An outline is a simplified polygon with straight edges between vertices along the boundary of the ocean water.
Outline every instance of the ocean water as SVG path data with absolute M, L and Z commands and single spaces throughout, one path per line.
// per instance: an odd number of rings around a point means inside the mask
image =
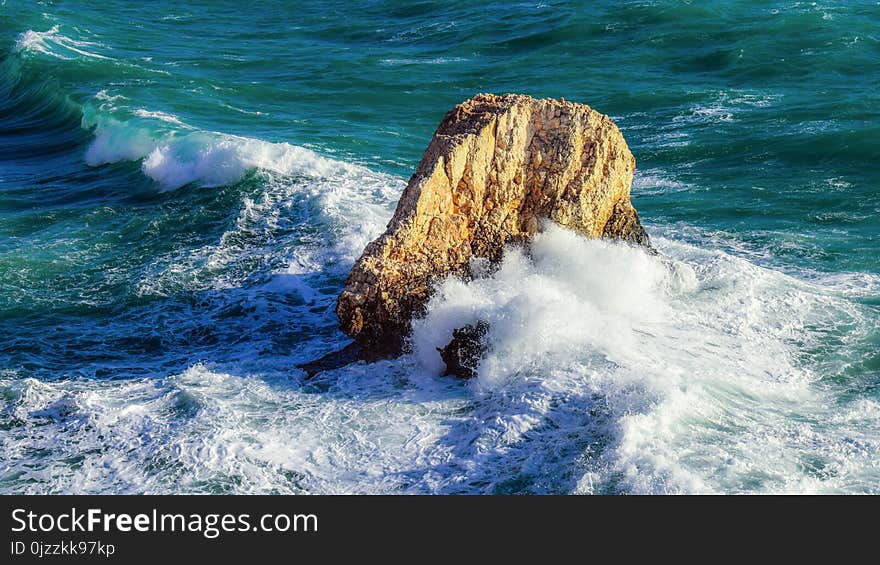
M 264 2 L 258 9 L 231 1 L 154 2 L 0 1 L 0 493 L 880 493 L 880 5 L 874 1 L 412 2 Z M 357 364 L 309 380 L 294 366 L 345 345 L 333 309 L 344 278 L 365 244 L 381 232 L 440 119 L 449 108 L 478 92 L 515 92 L 584 102 L 616 119 L 638 161 L 632 199 L 662 256 L 654 257 L 624 245 L 589 240 L 549 225 L 529 254 L 508 248 L 500 270 L 472 281 L 446 280 L 413 330 L 413 354 L 371 365 Z M 472 382 L 440 377 L 437 351 L 454 328 L 479 318 L 491 321 L 490 351 Z

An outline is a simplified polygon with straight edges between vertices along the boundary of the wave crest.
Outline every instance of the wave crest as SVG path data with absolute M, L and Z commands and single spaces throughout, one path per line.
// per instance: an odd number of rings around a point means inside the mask
M 572 432 L 586 437 L 593 455 L 582 462 L 585 472 L 575 491 L 653 493 L 696 492 L 808 492 L 856 489 L 871 471 L 862 452 L 839 458 L 853 438 L 868 435 L 848 425 L 834 424 L 833 393 L 814 385 L 822 376 L 842 370 L 857 359 L 837 359 L 835 366 L 816 365 L 812 353 L 839 339 L 863 339 L 873 329 L 870 317 L 838 290 L 807 283 L 727 255 L 657 238 L 656 242 L 669 259 L 652 256 L 623 244 L 587 240 L 552 224 L 534 240 L 528 256 L 519 248 L 509 248 L 498 271 L 468 282 L 450 278 L 441 285 L 429 305 L 426 317 L 414 324 L 413 345 L 420 364 L 435 375 L 442 363 L 436 350 L 450 341 L 453 329 L 480 320 L 489 321 L 488 351 L 470 388 L 492 406 L 480 436 L 505 435 L 504 445 L 514 446 L 538 435 L 567 446 Z M 815 467 L 833 471 L 817 475 Z
M 82 122 L 84 128 L 93 130 L 94 138 L 85 155 L 87 164 L 94 166 L 123 161 L 142 161 L 143 173 L 158 183 L 164 191 L 194 183 L 204 186 L 221 186 L 240 181 L 250 170 L 261 170 L 288 176 L 326 177 L 350 172 L 360 168 L 355 165 L 323 157 L 311 150 L 284 142 L 278 143 L 222 133 L 197 130 L 185 124 L 177 117 L 171 114 L 140 109 L 131 112 L 127 119 L 118 119 L 101 108 L 86 106 Z
M 60 26 L 56 24 L 48 30 L 41 32 L 27 30 L 19 35 L 13 50 L 18 53 L 35 52 L 64 60 L 72 60 L 79 56 L 96 59 L 111 60 L 111 58 L 88 50 L 102 45 L 96 42 L 71 38 L 60 33 Z

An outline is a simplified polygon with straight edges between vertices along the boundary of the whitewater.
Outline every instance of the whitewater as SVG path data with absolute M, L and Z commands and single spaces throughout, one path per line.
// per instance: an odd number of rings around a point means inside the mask
M 615 107 L 640 59 L 628 60 L 629 73 L 599 77 L 619 90 L 589 98 L 577 79 L 550 86 L 615 117 L 638 160 L 633 197 L 659 255 L 618 243 L 588 240 L 548 222 L 527 251 L 510 245 L 499 268 L 481 270 L 468 282 L 452 277 L 439 284 L 424 316 L 414 322 L 409 355 L 371 364 L 357 363 L 307 379 L 297 366 L 348 343 L 336 326 L 335 301 L 351 264 L 384 228 L 438 118 L 451 105 L 482 89 L 525 90 L 543 78 L 536 74 L 520 89 L 510 76 L 489 81 L 491 48 L 476 42 L 457 52 L 447 47 L 490 27 L 502 5 L 490 2 L 486 18 L 459 6 L 358 14 L 344 33 L 315 8 L 256 37 L 245 15 L 233 11 L 216 25 L 192 8 L 144 14 L 117 2 L 104 14 L 75 2 L 43 7 L 3 6 L 0 74 L 0 493 L 69 493 L 451 494 L 880 493 L 880 390 L 876 175 L 868 169 L 871 148 L 835 158 L 836 136 L 876 135 L 872 121 L 853 134 L 861 107 L 777 121 L 779 149 L 759 146 L 767 116 L 795 115 L 814 102 L 787 103 L 795 94 L 716 84 L 697 95 L 691 83 L 672 94 L 645 89 Z M 576 31 L 590 27 L 574 10 L 564 22 L 533 5 L 512 8 L 546 32 L 534 39 L 506 27 L 507 58 L 526 64 L 538 44 L 563 52 L 595 45 Z M 470 381 L 444 377 L 437 348 L 448 342 L 453 329 L 478 320 L 490 322 L 488 354 Z M 601 3 L 606 24 L 653 31 L 685 43 L 669 26 L 682 17 L 696 26 L 708 15 L 668 3 L 624 9 Z M 438 100 L 433 88 L 397 103 L 368 94 L 388 84 L 443 80 L 454 66 L 464 87 Z M 791 26 L 829 26 L 869 17 L 839 2 L 822 9 L 787 7 Z M 796 155 L 819 138 L 831 156 L 804 167 Z M 329 44 L 324 74 L 301 76 L 319 57 L 316 35 Z M 203 45 L 180 44 L 181 20 L 205 33 Z M 704 72 L 735 73 L 738 58 L 704 61 Z M 226 48 L 221 24 L 239 31 L 241 48 Z M 351 52 L 364 41 L 382 46 L 364 55 Z M 117 31 L 120 13 L 141 25 Z

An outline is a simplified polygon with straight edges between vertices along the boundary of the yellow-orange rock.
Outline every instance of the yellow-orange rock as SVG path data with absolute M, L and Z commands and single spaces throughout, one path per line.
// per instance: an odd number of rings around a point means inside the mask
M 472 258 L 500 259 L 505 244 L 525 241 L 538 231 L 546 218 L 592 238 L 609 237 L 649 246 L 649 240 L 629 199 L 635 160 L 618 128 L 609 117 L 586 106 L 563 100 L 537 100 L 527 96 L 481 94 L 453 108 L 441 122 L 417 170 L 408 183 L 385 233 L 368 245 L 350 273 L 336 307 L 342 330 L 354 339 L 366 359 L 401 353 L 413 317 L 422 313 L 435 282 L 451 274 L 466 275 Z

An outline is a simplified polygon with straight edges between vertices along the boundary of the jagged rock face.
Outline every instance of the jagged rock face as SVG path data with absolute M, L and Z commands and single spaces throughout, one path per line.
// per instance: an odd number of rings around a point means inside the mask
M 478 367 L 488 348 L 484 340 L 489 330 L 489 324 L 483 320 L 479 322 L 453 330 L 452 340 L 444 348 L 437 348 L 446 367 L 444 375 L 466 378 L 472 378 L 477 376 Z
M 538 231 L 545 217 L 591 238 L 617 238 L 648 246 L 649 240 L 629 199 L 635 161 L 622 135 L 610 118 L 583 105 L 561 100 L 537 100 L 527 96 L 481 94 L 453 108 L 441 122 L 417 170 L 408 183 L 385 233 L 368 245 L 350 273 L 336 307 L 342 330 L 357 341 L 367 359 L 400 354 L 413 317 L 422 313 L 434 281 L 452 274 L 467 275 L 471 258 L 500 259 L 505 244 L 525 241 Z

